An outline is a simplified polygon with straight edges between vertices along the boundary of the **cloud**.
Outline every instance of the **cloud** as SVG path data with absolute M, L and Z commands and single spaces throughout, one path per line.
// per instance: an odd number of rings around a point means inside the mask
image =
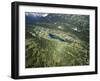
M 25 15 L 28 16 L 30 15 L 36 17 L 45 17 L 49 15 L 46 13 L 42 13 L 30 12 L 26 12 Z
M 42 14 L 43 18 L 44 17 L 48 16 L 48 14 Z

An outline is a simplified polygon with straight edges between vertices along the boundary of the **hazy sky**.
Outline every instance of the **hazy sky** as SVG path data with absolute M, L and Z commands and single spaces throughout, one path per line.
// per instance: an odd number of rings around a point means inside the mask
M 28 16 L 30 15 L 36 17 L 44 17 L 48 16 L 48 13 L 42 13 L 30 12 L 25 12 L 25 15 Z

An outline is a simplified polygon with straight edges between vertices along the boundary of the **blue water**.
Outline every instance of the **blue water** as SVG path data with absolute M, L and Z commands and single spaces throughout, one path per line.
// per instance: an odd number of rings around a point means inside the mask
M 60 38 L 60 37 L 55 35 L 51 33 L 49 33 L 48 36 L 53 39 L 58 39 L 56 40 L 64 41 L 64 39 Z

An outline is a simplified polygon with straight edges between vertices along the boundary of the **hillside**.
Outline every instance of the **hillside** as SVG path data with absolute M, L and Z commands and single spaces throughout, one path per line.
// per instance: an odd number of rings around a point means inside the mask
M 45 67 L 65 66 L 74 66 L 85 65 L 89 65 L 89 16 L 87 15 L 81 15 L 63 14 L 54 14 L 38 13 L 34 13 L 30 12 L 29 14 L 27 11 L 25 18 L 26 16 L 26 37 L 25 41 L 26 55 L 25 59 L 26 63 L 26 68 Z

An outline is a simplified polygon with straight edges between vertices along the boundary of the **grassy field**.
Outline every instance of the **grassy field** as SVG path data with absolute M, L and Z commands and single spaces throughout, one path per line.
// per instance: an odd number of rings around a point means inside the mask
M 59 30 L 55 29 L 52 29 L 44 27 L 33 25 L 28 27 L 27 26 L 26 33 L 26 42 L 25 40 L 26 46 L 26 68 L 39 67 L 46 67 L 63 66 L 71 66 L 84 65 L 88 65 L 89 63 L 89 54 L 88 45 L 85 44 L 87 43 L 83 41 L 78 38 L 74 33 L 69 31 L 70 32 L 65 32 L 58 29 Z M 61 41 L 55 38 L 51 38 L 47 35 L 50 33 L 53 33 L 54 35 L 58 35 L 59 37 L 64 38 L 64 41 Z

